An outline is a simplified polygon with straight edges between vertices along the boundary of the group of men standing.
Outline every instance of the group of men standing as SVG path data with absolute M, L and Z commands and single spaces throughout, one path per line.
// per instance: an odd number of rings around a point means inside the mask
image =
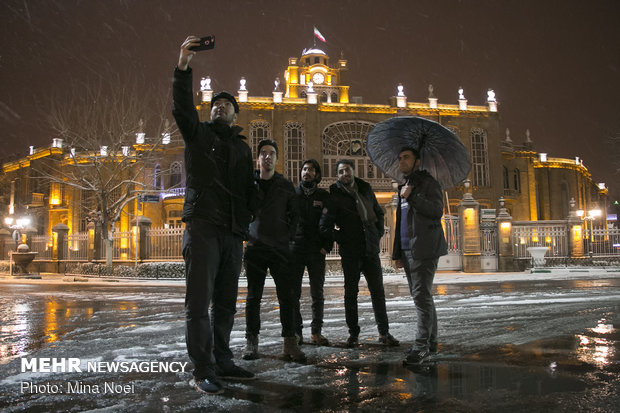
M 303 162 L 297 187 L 275 170 L 279 153 L 276 141 L 264 140 L 258 144 L 258 170 L 254 171 L 251 151 L 235 123 L 239 107 L 234 97 L 225 91 L 215 94 L 211 101 L 211 121 L 201 123 L 193 103 L 191 61 L 200 38 L 189 36 L 182 44 L 173 82 L 173 113 L 185 143 L 186 190 L 183 217 L 186 227 L 183 239 L 183 255 L 186 265 L 186 339 L 189 357 L 194 365 L 192 385 L 199 391 L 214 394 L 224 391 L 220 379 L 245 380 L 255 378 L 253 373 L 235 364 L 229 344 L 236 308 L 239 276 L 243 260 L 247 279 L 245 360 L 259 358 L 260 307 L 267 270 L 275 282 L 280 311 L 284 358 L 302 363 L 306 358 L 299 345 L 303 342 L 300 306 L 301 288 L 304 270 L 308 269 L 312 302 L 311 344 L 330 345 L 322 333 L 324 302 L 325 258 L 334 241 L 338 242 L 345 282 L 345 315 L 349 333 L 346 345 L 352 347 L 358 344 L 359 332 L 357 298 L 361 272 L 366 279 L 379 332 L 379 342 L 395 347 L 400 343 L 390 334 L 379 254 L 379 242 L 384 232 L 384 215 L 369 184 L 355 176 L 354 162 L 344 159 L 337 163 L 337 181 L 328 192 L 317 187 L 321 180 L 320 164 L 312 158 Z M 415 172 L 417 152 L 411 148 L 404 149 L 414 157 L 413 163 L 399 159 L 399 165 L 410 167 L 408 178 L 399 195 L 410 207 L 397 214 L 399 228 L 394 258 L 402 260 L 418 314 L 418 337 L 407 357 L 408 362 L 420 362 L 437 348 L 436 317 L 431 291 L 438 255 L 411 253 L 419 238 L 411 229 L 424 225 L 428 232 L 437 222 L 443 238 L 440 220 L 443 206 L 440 187 L 439 201 L 427 199 L 436 188 L 432 184 L 430 175 Z M 417 209 L 431 212 L 427 222 L 419 220 Z M 433 191 L 422 189 L 421 182 Z

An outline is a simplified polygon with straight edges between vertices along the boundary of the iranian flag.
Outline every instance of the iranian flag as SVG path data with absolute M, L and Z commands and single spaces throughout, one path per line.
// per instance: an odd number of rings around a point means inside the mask
M 316 37 L 323 42 L 326 43 L 326 39 L 325 38 L 315 26 L 314 28 L 314 36 Z

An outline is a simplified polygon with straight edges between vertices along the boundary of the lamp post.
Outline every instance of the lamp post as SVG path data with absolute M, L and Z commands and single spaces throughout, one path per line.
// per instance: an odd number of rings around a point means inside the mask
M 585 222 L 585 228 L 589 233 L 589 255 L 591 259 L 593 256 L 593 241 L 594 243 L 593 234 L 593 221 L 602 215 L 602 211 L 599 209 L 594 209 L 587 211 L 587 215 L 585 210 L 577 210 L 576 215 Z M 590 222 L 590 229 L 588 230 L 588 222 Z
M 17 253 L 19 244 L 22 239 L 21 231 L 25 228 L 29 227 L 32 221 L 29 217 L 25 217 L 15 218 L 12 216 L 8 216 L 3 219 L 5 224 L 9 229 L 13 230 L 12 237 L 15 242 L 16 247 L 15 250 Z M 13 273 L 13 255 L 12 253 L 8 255 L 10 259 L 9 266 L 9 273 L 12 277 Z M 25 243 L 25 239 L 21 242 Z
M 12 236 L 17 246 L 22 237 L 21 231 L 25 228 L 31 225 L 31 219 L 28 217 L 21 217 L 16 219 L 12 216 L 7 216 L 4 220 L 5 225 L 10 229 L 13 230 Z

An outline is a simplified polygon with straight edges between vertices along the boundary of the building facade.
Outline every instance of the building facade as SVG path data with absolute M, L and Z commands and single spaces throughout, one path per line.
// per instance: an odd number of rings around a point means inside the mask
M 574 200 L 577 209 L 607 208 L 605 185 L 595 184 L 582 161 L 547 157 L 545 153 L 535 152 L 528 132 L 521 144 L 513 143 L 508 131 L 501 131 L 497 100 L 491 90 L 484 105 L 471 105 L 460 88 L 458 100 L 452 104 L 439 103 L 429 85 L 429 96 L 426 102 L 409 102 L 402 86 L 395 84 L 395 95 L 387 98 L 388 104 L 364 104 L 360 98 L 351 97 L 347 81 L 348 61 L 341 56 L 334 65 L 324 51 L 315 47 L 302 52 L 301 57 L 290 57 L 282 81 L 276 79 L 271 97 L 252 96 L 242 77 L 237 94 L 240 110 L 237 122 L 243 129 L 256 159 L 258 141 L 268 138 L 275 140 L 281 149 L 276 168 L 295 183 L 299 182 L 299 173 L 303 160 L 315 157 L 324 169 L 321 186 L 327 187 L 336 180 L 336 161 L 347 157 L 355 162 L 356 175 L 371 183 L 381 205 L 387 207 L 393 199 L 396 184 L 373 165 L 365 149 L 366 136 L 378 122 L 397 116 L 419 116 L 438 122 L 454 132 L 462 141 L 471 154 L 472 168 L 470 173 L 471 193 L 482 209 L 497 209 L 500 198 L 504 199 L 506 209 L 515 221 L 566 219 L 570 201 Z M 81 190 L 58 181 L 43 180 L 42 169 L 49 174 L 58 173 L 57 165 L 73 151 L 55 139 L 50 147 L 33 149 L 24 158 L 3 164 L 3 213 L 7 216 L 26 214 L 33 218 L 32 229 L 41 234 L 51 234 L 51 228 L 60 223 L 68 226 L 71 233 L 85 230 L 90 210 L 96 207 Z M 124 167 L 143 169 L 140 193 L 151 195 L 148 203 L 133 198 L 124 205 L 115 226 L 117 231 L 129 231 L 138 216 L 147 216 L 155 227 L 179 227 L 184 193 L 183 145 L 178 133 L 172 131 L 162 140 L 152 140 L 152 145 L 158 145 L 155 155 L 146 161 L 140 155 L 149 144 L 143 133 L 137 134 L 136 141 L 127 143 L 122 155 L 135 158 Z M 197 92 L 197 109 L 202 120 L 209 119 L 212 91 L 209 77 L 204 77 Z M 456 215 L 465 190 L 461 187 L 446 189 L 445 215 Z M 120 194 L 110 193 L 111 200 Z M 154 203 L 153 194 L 160 195 Z

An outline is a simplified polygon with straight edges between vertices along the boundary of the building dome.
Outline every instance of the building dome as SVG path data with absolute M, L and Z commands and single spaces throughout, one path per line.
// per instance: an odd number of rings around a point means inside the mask
M 312 48 L 308 49 L 303 49 L 302 53 L 302 57 L 308 55 L 320 55 L 327 56 L 325 52 L 323 50 L 316 48 Z

